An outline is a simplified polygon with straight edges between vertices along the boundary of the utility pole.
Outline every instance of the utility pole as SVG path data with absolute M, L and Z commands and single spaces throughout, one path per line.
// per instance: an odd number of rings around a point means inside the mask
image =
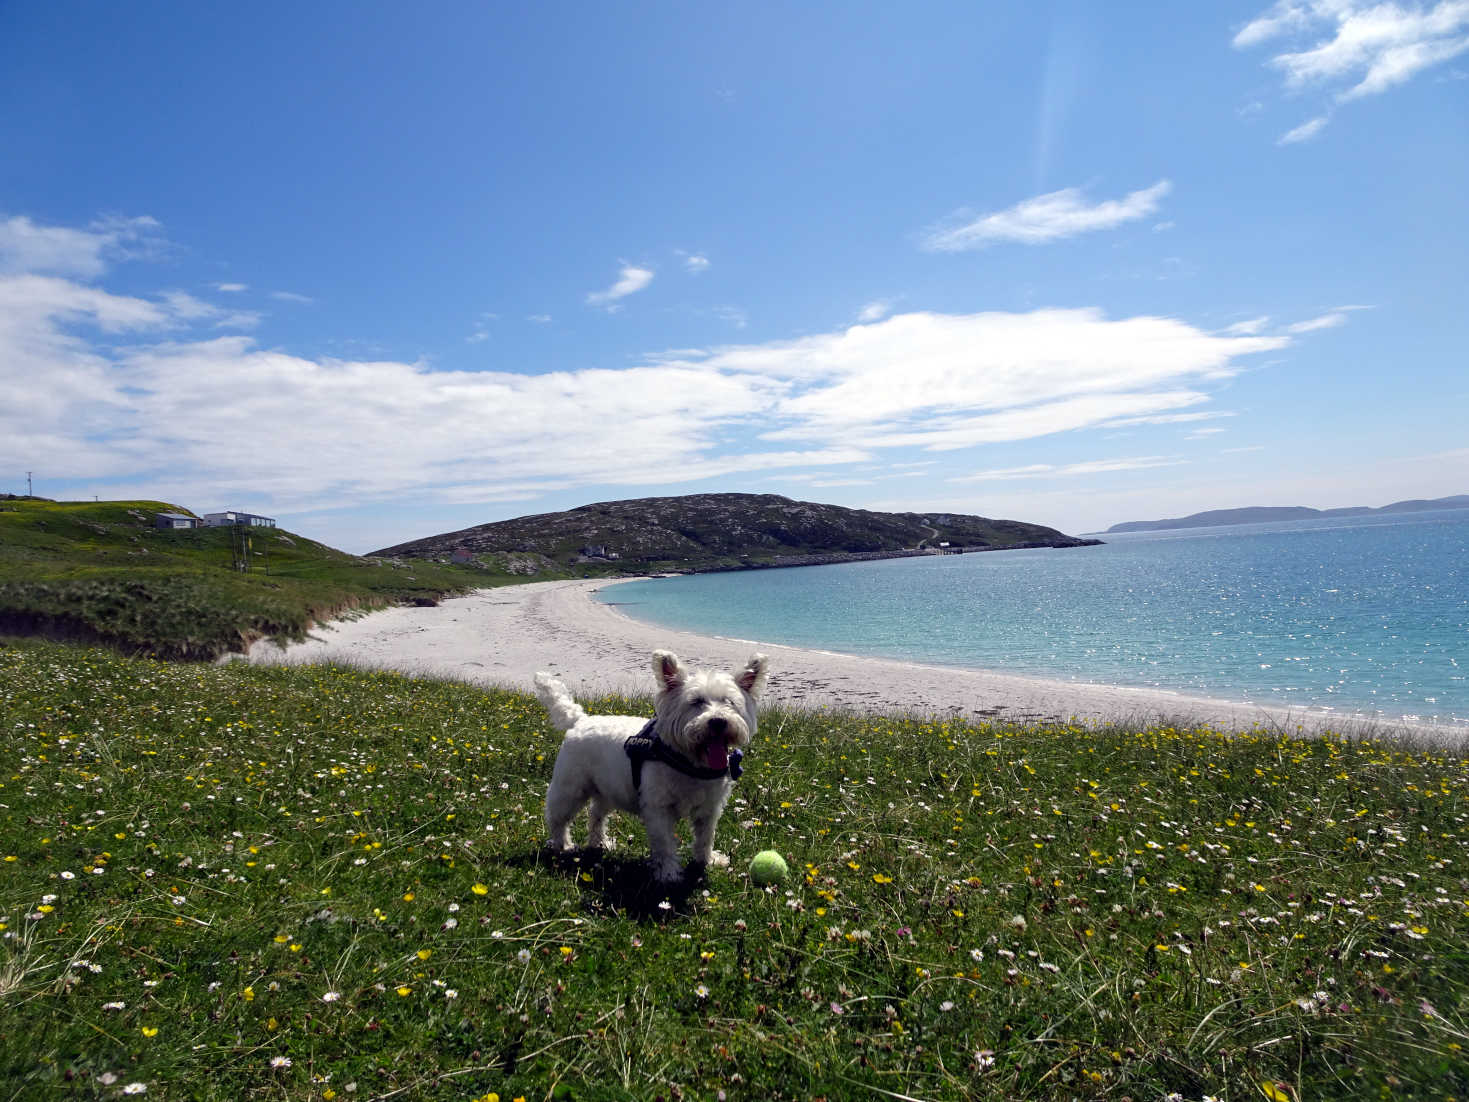
M 33 496 L 32 487 L 32 472 L 27 470 L 27 497 Z

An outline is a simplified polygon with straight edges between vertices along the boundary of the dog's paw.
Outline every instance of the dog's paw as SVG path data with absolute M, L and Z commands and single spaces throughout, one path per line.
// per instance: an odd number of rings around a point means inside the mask
M 676 859 L 655 861 L 652 868 L 654 879 L 658 882 L 664 884 L 679 882 L 683 875 L 682 867 Z

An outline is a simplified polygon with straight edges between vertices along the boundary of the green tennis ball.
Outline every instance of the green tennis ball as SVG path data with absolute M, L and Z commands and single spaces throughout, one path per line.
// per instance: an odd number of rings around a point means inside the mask
M 776 850 L 765 850 L 756 854 L 750 863 L 750 877 L 758 885 L 762 886 L 783 881 L 787 875 L 788 869 L 786 862 Z

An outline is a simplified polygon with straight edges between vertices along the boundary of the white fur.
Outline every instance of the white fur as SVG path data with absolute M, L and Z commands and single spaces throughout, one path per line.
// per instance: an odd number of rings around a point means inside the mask
M 647 831 L 654 874 L 661 882 L 676 880 L 681 876 L 674 825 L 687 818 L 693 827 L 692 865 L 727 864 L 727 858 L 713 850 L 714 832 L 734 783 L 726 776 L 711 781 L 689 777 L 661 762 L 649 761 L 643 767 L 640 792 L 634 789 L 631 764 L 624 750 L 624 740 L 640 731 L 647 721 L 633 716 L 588 715 L 558 680 L 543 672 L 534 676 L 537 693 L 555 726 L 567 731 L 556 760 L 546 798 L 545 818 L 551 850 L 562 853 L 572 848 L 570 825 L 583 806 L 589 805 L 588 848 L 612 849 L 605 821 L 614 809 L 641 817 Z M 696 765 L 719 767 L 721 750 L 747 747 L 756 730 L 755 696 L 764 684 L 767 657 L 755 654 L 738 674 L 686 668 L 673 653 L 660 650 L 653 655 L 653 672 L 659 687 L 655 704 L 656 729 L 662 741 Z

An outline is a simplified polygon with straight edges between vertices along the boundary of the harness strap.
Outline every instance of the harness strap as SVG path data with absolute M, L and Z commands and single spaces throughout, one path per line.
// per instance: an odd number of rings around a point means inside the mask
M 742 751 L 735 749 L 729 751 L 729 764 L 727 768 L 717 769 L 697 765 L 676 752 L 658 737 L 656 730 L 656 718 L 649 721 L 637 734 L 627 738 L 624 743 L 624 750 L 630 761 L 635 791 L 640 791 L 643 766 L 650 761 L 657 761 L 686 776 L 704 780 L 714 780 L 727 776 L 736 781 L 742 774 Z

